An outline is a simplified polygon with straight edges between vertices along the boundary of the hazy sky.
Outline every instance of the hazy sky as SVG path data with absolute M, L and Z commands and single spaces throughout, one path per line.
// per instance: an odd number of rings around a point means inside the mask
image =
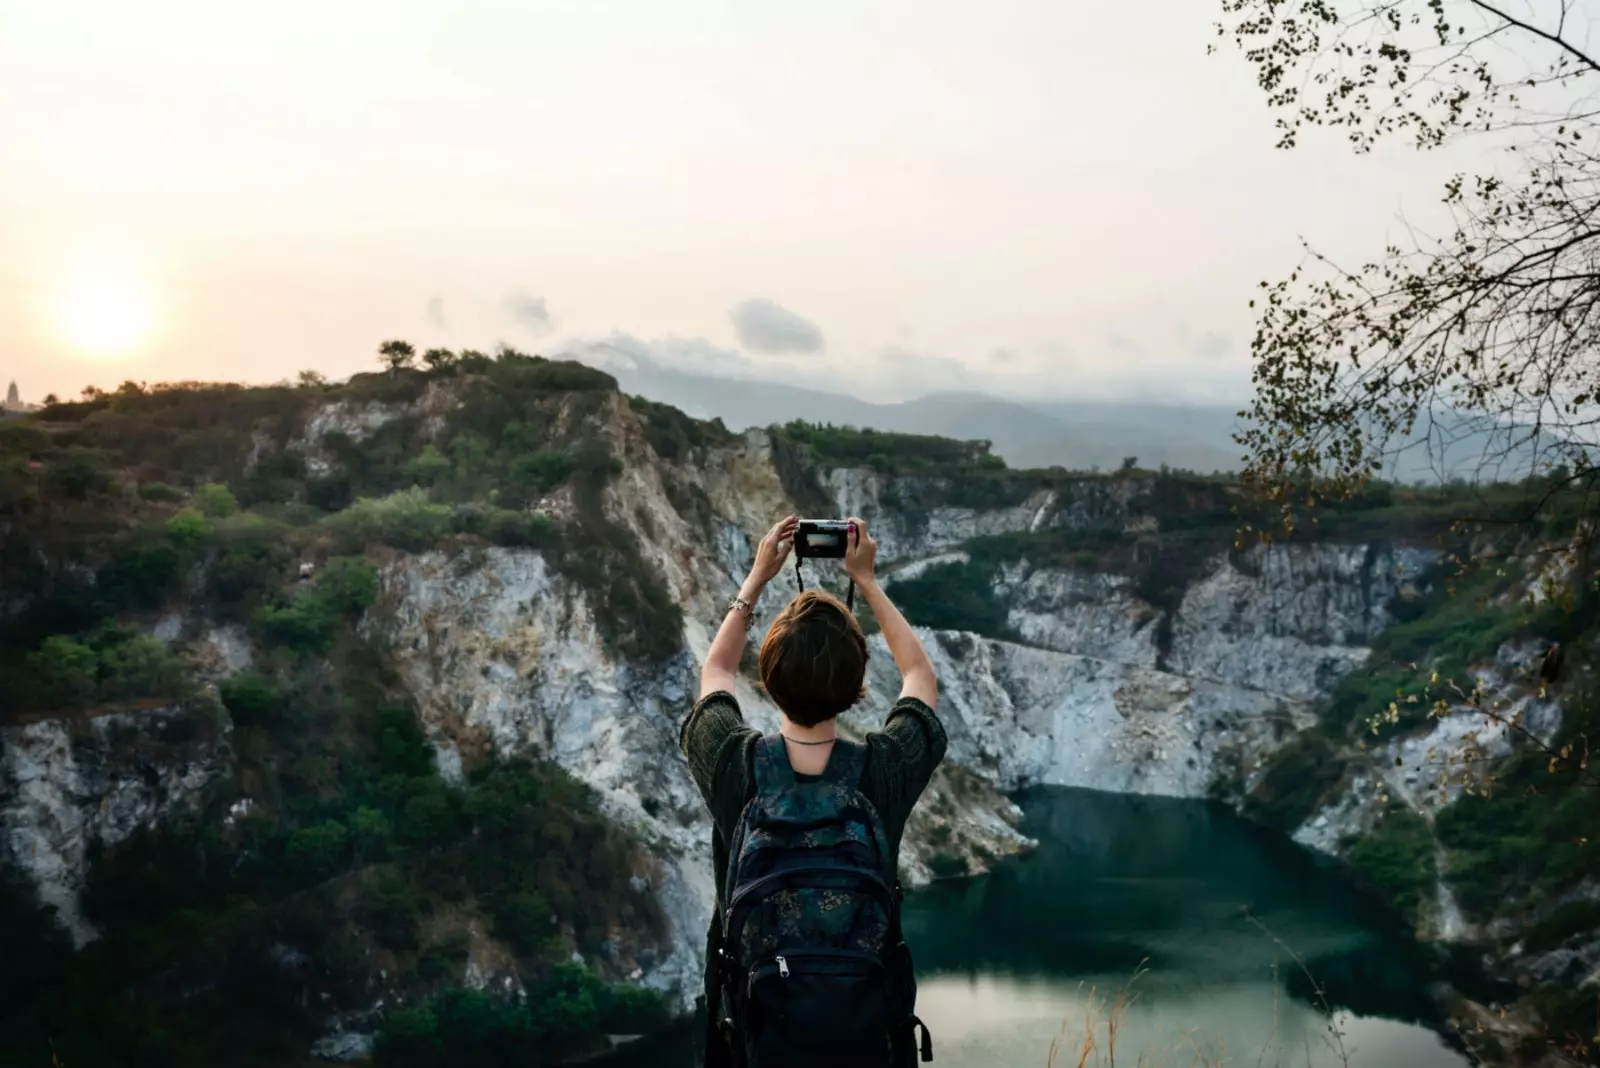
M 888 400 L 933 388 L 983 388 L 1009 394 L 1245 397 L 1251 287 L 1297 262 L 1299 234 L 1347 256 L 1375 254 L 1404 214 L 1427 217 L 1446 161 L 1410 155 L 1355 159 L 1332 137 L 1290 155 L 1274 151 L 1271 117 L 1237 55 L 1205 56 L 1218 3 L 1207 0 L 948 2 L 690 0 L 452 3 L 279 0 L 266 6 L 171 0 L 0 0 L 0 378 L 16 376 L 28 397 L 135 378 L 281 379 L 310 366 L 336 377 L 373 367 L 380 339 L 488 349 L 501 340 L 550 355 L 617 334 L 683 365 L 782 377 Z

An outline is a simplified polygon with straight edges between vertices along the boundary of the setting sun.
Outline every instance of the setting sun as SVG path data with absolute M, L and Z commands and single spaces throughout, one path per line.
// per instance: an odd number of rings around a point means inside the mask
M 65 293 L 60 304 L 61 324 L 67 341 L 97 356 L 112 357 L 125 353 L 139 344 L 147 334 L 150 324 L 150 310 L 147 296 L 136 287 L 121 279 L 105 277 L 86 277 L 75 280 Z

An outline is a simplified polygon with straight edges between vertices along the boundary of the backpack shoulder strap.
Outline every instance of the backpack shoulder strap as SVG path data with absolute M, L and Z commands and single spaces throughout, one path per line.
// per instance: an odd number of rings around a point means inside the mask
M 785 744 L 781 734 L 771 733 L 756 741 L 754 757 L 755 791 L 756 797 L 771 797 L 796 785 L 795 775 L 789 761 Z
M 824 781 L 841 784 L 855 789 L 859 789 L 867 752 L 865 746 L 855 742 L 840 738 L 835 742 L 832 753 L 823 774 Z

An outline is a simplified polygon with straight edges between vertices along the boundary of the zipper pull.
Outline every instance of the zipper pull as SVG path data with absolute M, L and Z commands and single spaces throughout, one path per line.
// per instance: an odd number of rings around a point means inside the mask
M 783 978 L 788 978 L 790 974 L 789 968 L 785 957 L 780 955 L 775 957 L 779 967 L 779 975 Z

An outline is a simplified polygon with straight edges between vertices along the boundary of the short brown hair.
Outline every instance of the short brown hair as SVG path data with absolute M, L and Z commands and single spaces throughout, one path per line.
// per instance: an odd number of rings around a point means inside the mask
M 813 726 L 841 714 L 865 694 L 864 680 L 868 656 L 865 634 L 852 614 L 838 598 L 822 591 L 810 590 L 799 593 L 775 618 L 760 649 L 759 666 L 763 687 L 791 721 L 802 726 Z

